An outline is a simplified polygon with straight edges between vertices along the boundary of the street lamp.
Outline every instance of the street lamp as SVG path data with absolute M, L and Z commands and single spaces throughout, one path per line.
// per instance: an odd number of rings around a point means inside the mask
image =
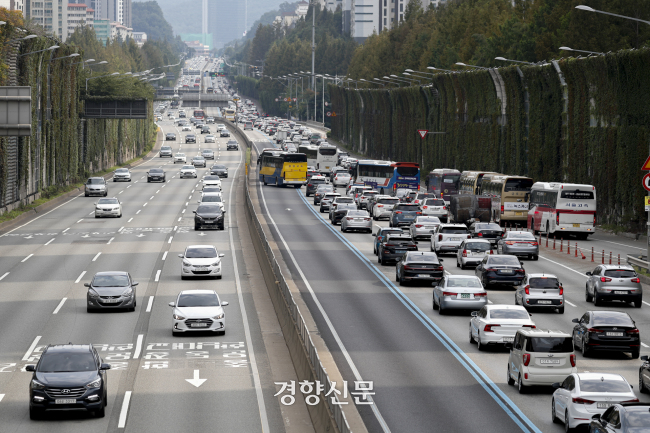
M 510 59 L 507 59 L 503 57 L 495 57 L 495 60 L 511 62 L 526 64 L 531 65 L 538 65 L 535 63 L 523 61 L 514 60 Z
M 57 60 L 58 60 L 80 56 L 80 54 L 78 53 L 73 53 L 73 54 L 66 56 L 56 58 L 48 60 L 51 62 Z
M 563 46 L 558 48 L 561 49 L 559 50 L 578 52 L 590 54 L 599 55 L 604 55 L 604 53 L 600 52 L 596 52 L 584 50 L 573 49 L 569 47 Z
M 381 83 L 373 83 L 370 81 L 366 80 L 362 78 L 362 79 L 359 80 L 361 81 L 368 84 L 378 84 L 382 86 L 383 87 L 385 87 L 385 84 Z
M 391 75 L 390 77 L 388 76 L 383 76 L 382 78 L 390 80 L 394 80 L 400 82 L 404 82 L 408 84 L 409 85 L 411 85 L 411 81 L 404 79 L 402 79 L 396 76 Z
M 597 10 L 585 5 L 579 5 L 575 7 L 577 9 L 586 11 L 590 12 L 594 12 L 603 14 L 631 20 L 641 22 L 650 25 L 650 21 L 643 20 L 636 18 L 621 15 Z
M 394 82 L 390 80 L 382 80 L 378 78 L 374 78 L 372 79 L 381 82 L 392 84 L 397 84 L 399 88 L 400 86 L 401 88 L 401 84 L 397 82 Z
M 406 72 L 401 73 L 404 75 L 411 76 L 419 78 L 426 78 L 424 77 L 417 76 L 415 75 L 410 74 L 412 73 Z M 420 86 L 421 85 L 421 81 L 414 78 L 416 82 L 417 80 Z
M 437 68 L 432 66 L 428 66 L 427 69 L 432 70 L 440 71 L 445 72 L 455 73 L 457 71 L 446 70 Z
M 7 43 L 13 42 L 15 41 L 19 41 L 32 39 L 37 37 L 37 35 L 32 34 L 25 37 L 20 38 L 16 38 L 8 41 Z
M 20 57 L 28 55 L 42 52 L 47 51 L 51 51 L 56 49 L 60 47 L 58 45 L 54 45 L 46 49 L 30 52 L 17 56 Z
M 480 69 L 490 69 L 490 68 L 478 66 L 472 65 L 468 65 L 464 63 L 460 62 L 458 62 L 454 64 L 456 65 L 466 67 L 468 67 Z

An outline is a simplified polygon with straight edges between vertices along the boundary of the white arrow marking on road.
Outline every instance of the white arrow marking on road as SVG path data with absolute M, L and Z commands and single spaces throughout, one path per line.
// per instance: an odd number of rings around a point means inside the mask
M 146 236 L 141 233 L 136 236 L 137 237 L 144 237 Z
M 197 235 L 201 236 L 205 236 L 206 234 L 202 232 Z
M 84 234 L 84 235 L 80 237 L 85 238 L 91 237 L 87 234 Z
M 198 388 L 199 387 L 208 379 L 200 379 L 199 376 L 199 370 L 194 370 L 194 375 L 193 379 L 184 379 L 188 382 Z
M 26 239 L 30 239 L 34 237 L 31 235 L 28 236 L 23 238 Z

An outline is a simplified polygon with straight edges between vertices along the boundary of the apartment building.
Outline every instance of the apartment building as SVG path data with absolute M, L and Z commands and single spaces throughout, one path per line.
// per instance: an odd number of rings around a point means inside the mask
M 76 28 L 85 25 L 93 27 L 94 21 L 94 10 L 83 3 L 70 3 L 67 5 L 68 25 L 66 38 L 73 34 Z

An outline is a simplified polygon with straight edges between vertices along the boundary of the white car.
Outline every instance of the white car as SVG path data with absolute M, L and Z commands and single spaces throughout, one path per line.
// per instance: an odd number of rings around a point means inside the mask
M 223 199 L 221 192 L 215 193 L 203 192 L 198 202 L 199 205 L 204 204 L 216 204 L 220 206 L 223 213 L 225 213 L 225 202 Z
M 348 185 L 351 179 L 351 175 L 348 173 L 340 172 L 335 175 L 333 180 L 332 183 L 333 184 L 335 188 L 340 186 L 344 187 Z
M 536 328 L 535 324 L 531 318 L 527 310 L 522 306 L 508 305 L 490 304 L 486 305 L 477 312 L 472 312 L 469 327 L 469 334 L 470 342 L 476 342 L 480 351 L 484 350 L 489 345 L 512 343 L 517 331 L 522 328 Z
M 212 245 L 191 245 L 186 248 L 184 254 L 179 254 L 179 258 L 182 258 L 181 271 L 182 280 L 193 276 L 211 276 L 217 278 L 222 278 L 221 258 L 224 254 L 218 254 L 216 247 Z
M 171 115 L 173 116 L 169 116 L 169 120 L 171 121 L 175 121 L 176 120 L 175 116 Z
M 204 141 L 206 143 L 215 143 L 216 141 L 216 137 L 213 135 L 206 135 Z
M 446 204 L 443 199 L 433 198 L 426 198 L 421 205 L 422 215 L 429 216 L 435 216 L 439 218 L 442 222 L 447 222 L 448 218 L 448 211 L 446 208 Z
M 195 331 L 210 331 L 224 335 L 225 333 L 225 315 L 223 307 L 228 305 L 228 302 L 220 300 L 216 292 L 212 290 L 187 290 L 179 293 L 176 302 L 170 302 L 169 306 L 173 308 L 172 321 L 172 334 L 176 335 L 180 333 Z
M 121 218 L 122 216 L 122 207 L 120 201 L 116 198 L 100 198 L 95 204 L 95 218 L 97 218 L 109 216 Z
M 131 182 L 131 174 L 128 168 L 120 168 L 116 170 L 115 169 L 113 176 L 113 182 L 122 181 L 126 181 Z
M 221 179 L 218 175 L 206 175 L 202 180 L 202 182 L 204 186 L 213 185 L 221 187 L 222 186 Z
M 186 124 L 186 125 L 183 126 L 181 130 L 184 131 L 192 131 L 191 126 Z
M 181 167 L 180 172 L 180 178 L 190 177 L 191 178 L 197 178 L 197 173 L 196 168 L 192 165 L 185 165 Z
M 398 198 L 385 195 L 386 196 L 375 197 L 373 206 L 370 213 L 375 221 L 385 217 L 390 218 L 392 210 L 395 205 L 400 203 Z
M 553 394 L 551 411 L 553 422 L 565 422 L 565 432 L 580 426 L 589 425 L 593 416 L 604 413 L 611 405 L 619 403 L 633 403 L 639 401 L 628 382 L 620 374 L 584 372 L 586 373 L 574 373 L 566 377 L 562 383 L 554 383 L 552 387 L 556 388 Z
M 186 155 L 183 153 L 176 153 L 174 157 L 174 165 L 177 161 L 178 162 L 186 163 Z

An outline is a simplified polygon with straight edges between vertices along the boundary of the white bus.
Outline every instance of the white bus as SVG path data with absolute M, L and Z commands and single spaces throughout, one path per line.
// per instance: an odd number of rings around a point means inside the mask
M 298 152 L 307 155 L 307 165 L 311 167 L 316 167 L 317 163 L 318 153 L 318 149 L 316 146 L 308 145 L 299 145 L 298 148 Z
M 327 146 L 323 145 L 323 146 L 318 147 L 318 153 L 317 157 L 316 170 L 324 174 L 329 174 L 330 170 L 337 165 L 338 160 L 337 153 L 337 148 L 334 146 Z
M 530 207 L 528 213 L 528 228 L 534 230 L 534 233 L 545 232 L 551 235 L 560 233 L 575 236 L 580 239 L 585 239 L 595 232 L 596 218 L 596 193 L 594 185 L 580 184 L 537 182 L 532 185 L 530 196 Z

